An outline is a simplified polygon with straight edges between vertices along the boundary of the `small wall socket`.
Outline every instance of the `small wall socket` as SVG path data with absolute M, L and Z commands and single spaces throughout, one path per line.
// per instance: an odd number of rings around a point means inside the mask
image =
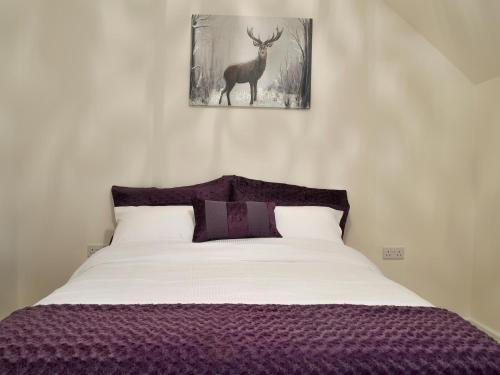
M 89 257 L 91 256 L 101 249 L 105 247 L 105 245 L 101 244 L 89 244 L 87 247 L 87 257 Z
M 387 247 L 383 247 L 383 259 L 398 260 L 403 260 L 404 258 L 405 248 L 401 246 L 385 246 Z

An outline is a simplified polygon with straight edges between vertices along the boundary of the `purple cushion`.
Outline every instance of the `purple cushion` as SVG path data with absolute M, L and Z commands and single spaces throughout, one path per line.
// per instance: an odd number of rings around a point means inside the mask
M 231 193 L 231 186 L 232 177 L 226 176 L 207 182 L 188 186 L 169 188 L 163 188 L 147 187 L 149 188 L 112 186 L 112 194 L 115 207 L 124 206 L 156 206 L 179 205 L 191 205 L 194 198 L 218 200 L 224 201 L 229 200 Z
M 270 201 L 275 202 L 277 206 L 325 206 L 344 212 L 340 224 L 343 234 L 349 210 L 349 205 L 346 190 L 341 190 L 319 189 L 281 183 L 269 182 L 258 180 L 254 180 L 239 176 L 225 176 L 232 177 L 233 187 L 231 201 L 261 201 L 265 202 Z
M 275 204 L 271 202 L 233 202 L 206 200 L 194 199 L 193 204 L 195 220 L 195 227 L 193 237 L 193 242 L 200 242 L 219 239 L 249 238 L 260 237 L 281 237 L 276 227 L 275 216 L 274 212 Z

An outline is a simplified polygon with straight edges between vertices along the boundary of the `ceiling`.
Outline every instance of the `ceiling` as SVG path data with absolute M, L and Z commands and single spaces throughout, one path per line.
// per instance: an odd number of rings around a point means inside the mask
M 384 0 L 388 5 L 400 16 L 410 24 L 467 76 L 474 83 L 480 83 L 500 75 L 500 0 Z

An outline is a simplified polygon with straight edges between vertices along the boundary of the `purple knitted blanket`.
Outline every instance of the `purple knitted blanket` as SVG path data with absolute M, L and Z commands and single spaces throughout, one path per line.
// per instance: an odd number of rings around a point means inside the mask
M 500 374 L 500 345 L 454 313 L 439 308 L 346 305 L 236 305 L 184 304 L 180 305 L 51 305 L 30 307 L 17 311 L 0 323 L 0 374 L 313 374 Z

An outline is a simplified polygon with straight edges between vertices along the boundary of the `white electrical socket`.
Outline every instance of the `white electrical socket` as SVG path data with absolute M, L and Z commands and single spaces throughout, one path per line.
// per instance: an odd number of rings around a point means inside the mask
M 404 256 L 405 248 L 401 246 L 385 246 L 387 247 L 383 247 L 383 259 L 398 260 L 403 260 Z
M 89 244 L 87 247 L 87 257 L 89 257 L 91 256 L 101 249 L 105 247 L 105 245 L 101 244 Z

